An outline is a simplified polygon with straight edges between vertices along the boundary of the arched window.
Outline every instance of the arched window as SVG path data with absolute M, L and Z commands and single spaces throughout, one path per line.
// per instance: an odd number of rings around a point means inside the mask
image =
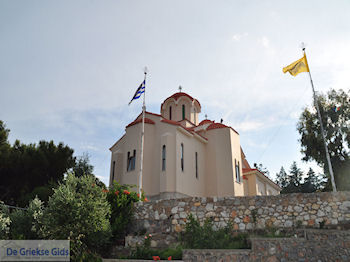
M 195 152 L 195 169 L 196 173 L 195 173 L 197 180 L 198 178 L 198 154 L 199 153 Z
M 166 169 L 166 147 L 167 146 L 163 145 L 162 150 L 162 171 L 165 171 Z
M 236 175 L 236 182 L 240 183 L 241 182 L 240 173 L 240 167 L 239 162 L 238 160 L 237 162 L 235 158 L 235 163 Z
M 184 146 L 182 142 L 181 145 L 181 170 L 184 171 Z
M 133 156 L 130 155 L 130 151 L 128 152 L 127 157 L 127 171 L 131 171 L 135 169 L 136 155 L 136 150 L 133 150 Z
M 172 120 L 172 108 L 170 105 L 169 110 L 169 119 Z
M 115 173 L 115 161 L 113 161 L 112 169 L 113 167 L 112 172 L 112 181 L 114 181 Z
M 185 118 L 185 106 L 183 103 L 182 108 L 182 120 L 186 119 Z

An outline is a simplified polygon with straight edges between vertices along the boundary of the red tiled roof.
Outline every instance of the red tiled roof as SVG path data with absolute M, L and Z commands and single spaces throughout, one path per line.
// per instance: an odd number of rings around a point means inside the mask
M 207 130 L 222 128 L 229 128 L 229 127 L 223 124 L 219 123 L 212 123 L 212 124 L 208 126 Z
M 134 125 L 138 123 L 141 123 L 142 122 L 142 118 L 140 119 L 138 119 L 132 122 L 125 127 L 127 128 Z M 156 123 L 152 120 L 148 118 L 143 119 L 145 120 L 144 122 L 148 124 L 154 124 Z
M 253 171 L 258 171 L 258 169 L 244 168 L 242 169 L 243 173 L 245 173 Z
M 154 113 L 146 111 L 145 113 L 147 114 L 151 114 L 152 115 L 161 117 L 161 115 L 159 114 Z
M 257 169 L 245 168 L 242 169 L 243 173 L 247 173 L 249 172 L 256 171 L 263 175 L 265 177 L 269 180 L 274 184 L 280 188 L 281 188 L 280 186 L 273 181 L 262 172 Z
M 169 124 L 181 126 L 182 125 L 178 122 L 164 118 L 160 121 L 162 122 L 169 123 Z
M 229 128 L 233 130 L 233 131 L 239 135 L 239 134 L 236 130 L 229 126 L 223 125 L 225 124 L 217 123 L 212 123 L 212 124 L 208 126 L 206 130 L 208 131 L 209 130 L 223 128 Z
M 198 126 L 210 123 L 214 123 L 215 122 L 207 119 L 204 120 L 202 120 L 198 125 Z
M 208 139 L 198 133 L 193 130 L 194 128 L 195 127 L 188 128 L 183 126 L 178 122 L 171 120 L 169 120 L 164 118 L 160 121 L 162 122 L 170 124 L 179 126 L 181 127 L 190 133 L 193 134 L 195 133 L 196 134 L 202 138 L 206 140 L 208 140 Z
M 148 114 L 153 115 L 159 117 L 163 117 L 159 114 L 158 114 L 146 111 L 145 114 Z M 137 119 L 139 119 L 137 118 L 142 117 L 142 112 L 136 117 L 135 122 L 136 120 Z
M 191 133 L 193 133 L 192 128 L 190 128 L 182 126 L 184 129 Z
M 186 93 L 182 92 L 178 92 L 176 93 L 175 93 L 169 97 L 165 99 L 161 106 L 162 107 L 166 100 L 170 99 L 171 98 L 175 99 L 177 101 L 179 98 L 184 96 L 189 98 L 192 102 L 194 100 L 198 102 L 199 106 L 201 107 L 201 106 L 198 100 L 196 99 L 195 99 Z
M 208 139 L 197 132 L 195 131 L 191 131 L 195 133 L 204 139 L 208 141 Z
M 191 124 L 196 127 L 196 125 L 192 122 L 186 118 L 177 122 L 187 121 Z

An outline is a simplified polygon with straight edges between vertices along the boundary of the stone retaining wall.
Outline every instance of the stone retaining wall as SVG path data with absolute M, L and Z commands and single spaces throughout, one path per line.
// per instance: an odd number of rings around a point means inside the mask
M 228 261 L 233 262 L 237 261 L 256 262 L 299 261 L 320 261 L 324 262 L 329 261 L 336 261 L 341 262 L 350 261 L 350 230 L 336 230 L 314 229 L 305 229 L 303 230 L 295 230 L 295 237 L 285 238 L 250 238 L 251 249 L 231 250 L 224 249 L 220 250 L 213 249 L 189 250 L 183 250 L 183 261 L 189 262 L 204 261 Z M 123 260 L 104 260 L 109 262 L 116 261 L 125 261 Z
M 183 250 L 183 261 L 189 262 L 210 261 L 220 262 L 227 261 L 236 262 L 236 261 L 259 262 L 268 262 L 311 261 L 320 261 L 324 262 L 329 261 L 345 262 L 350 261 L 350 238 L 340 239 L 336 241 L 326 240 L 308 240 L 301 238 L 276 238 L 263 238 L 259 239 L 252 239 L 252 250 L 212 250 L 208 249 L 204 250 Z
M 212 219 L 215 227 L 222 227 L 226 226 L 228 222 L 232 223 L 234 229 L 238 231 L 243 231 L 255 229 L 263 229 L 272 227 L 283 228 L 310 228 L 331 227 L 335 228 L 350 224 L 350 192 L 323 192 L 325 193 L 293 194 L 287 194 L 275 196 L 233 197 L 215 198 L 190 198 L 166 200 L 160 200 L 148 202 L 140 202 L 135 205 L 135 218 L 132 227 L 135 233 L 143 230 L 147 233 L 156 234 L 161 232 L 164 236 L 159 238 L 168 237 L 168 242 L 172 241 L 172 236 L 184 229 L 187 219 L 190 213 L 197 218 L 203 223 L 206 218 Z

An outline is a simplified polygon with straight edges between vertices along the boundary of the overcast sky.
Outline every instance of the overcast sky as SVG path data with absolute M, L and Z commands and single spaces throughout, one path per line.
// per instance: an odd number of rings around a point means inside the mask
M 40 140 L 53 140 L 57 143 L 63 142 L 74 149 L 76 157 L 87 152 L 98 176 L 108 184 L 110 161 L 109 147 L 123 135 L 125 128 L 141 111 L 141 100 L 127 105 L 143 78 L 143 69 L 145 65 L 149 68 L 146 102 L 148 111 L 159 113 L 162 101 L 183 86 L 183 91 L 198 99 L 202 106 L 201 121 L 207 113 L 208 118 L 219 122 L 221 118 L 240 133 L 241 145 L 250 163 L 263 163 L 274 177 L 282 165 L 288 170 L 294 160 L 306 171 L 314 163 L 302 163 L 296 123 L 303 108 L 312 104 L 312 92 L 308 76 L 305 72 L 295 77 L 282 73 L 282 68 L 302 57 L 300 43 L 305 41 L 308 60 L 316 89 L 324 93 L 331 88 L 348 90 L 350 86 L 350 1 L 245 1 L 164 1 L 116 1 L 97 0 L 93 1 L 18 1 L 0 0 L 0 117 L 11 131 L 9 139 L 12 144 L 16 138 L 25 143 L 36 143 Z

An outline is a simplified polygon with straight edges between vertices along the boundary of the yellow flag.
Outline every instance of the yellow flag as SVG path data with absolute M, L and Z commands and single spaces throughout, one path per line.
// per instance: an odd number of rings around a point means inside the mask
M 304 56 L 300 59 L 294 62 L 286 67 L 283 68 L 283 72 L 285 73 L 288 72 L 293 76 L 295 76 L 299 74 L 300 73 L 305 72 L 309 72 L 309 69 L 305 53 Z

